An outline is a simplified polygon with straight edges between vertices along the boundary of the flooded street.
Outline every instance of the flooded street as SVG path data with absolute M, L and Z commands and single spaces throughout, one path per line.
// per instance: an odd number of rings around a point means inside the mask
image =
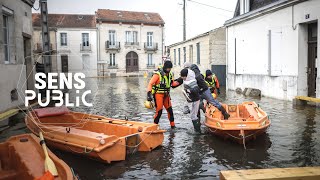
M 234 92 L 228 92 L 222 95 L 218 99 L 226 103 L 236 104 L 245 101 L 256 101 L 264 111 L 268 113 L 271 120 L 271 125 L 266 134 L 247 144 L 245 150 L 242 145 L 220 139 L 206 132 L 206 128 L 202 126 L 204 133 L 200 135 L 194 132 L 192 123 L 188 116 L 182 113 L 185 100 L 179 88 L 173 90 L 171 96 L 177 129 L 171 130 L 165 112 L 160 120 L 160 127 L 166 130 L 163 146 L 149 153 L 137 153 L 128 157 L 126 161 L 105 164 L 60 151 L 55 150 L 56 155 L 72 167 L 82 180 L 109 179 L 134 179 L 138 178 L 145 179 L 173 179 L 177 178 L 186 179 L 218 179 L 220 170 L 280 167 L 307 166 L 320 166 L 320 109 L 312 107 L 293 107 L 291 102 L 277 100 L 268 98 L 254 99 L 245 97 Z M 153 110 L 144 109 L 143 103 L 146 99 L 146 88 L 148 80 L 142 77 L 119 78 L 87 79 L 86 88 L 92 90 L 92 94 L 88 98 L 88 102 L 93 101 L 93 108 L 84 107 L 74 108 L 72 110 L 118 118 L 123 118 L 127 116 L 130 120 L 148 122 L 153 123 Z M 10 120 L 9 124 L 10 128 L 3 130 L 0 135 L 0 141 L 4 141 L 7 137 L 27 132 L 22 113 Z M 4 126 L 9 121 L 2 121 L 0 126 Z

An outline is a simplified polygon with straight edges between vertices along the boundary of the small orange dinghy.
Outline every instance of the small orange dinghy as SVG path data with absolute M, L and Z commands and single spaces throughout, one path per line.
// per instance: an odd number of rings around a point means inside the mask
M 42 177 L 45 173 L 45 155 L 43 150 L 39 143 L 41 140 L 32 134 L 25 134 L 21 135 L 10 137 L 6 142 L 0 144 L 0 180 L 33 180 Z M 70 180 L 77 179 L 73 175 L 69 166 L 60 159 L 53 154 L 49 149 L 48 154 L 54 163 L 58 173 L 58 176 L 54 177 L 54 180 Z M 51 178 L 53 176 L 50 174 Z
M 255 138 L 260 135 L 266 132 L 267 129 L 270 125 L 270 121 L 266 113 L 254 102 L 245 102 L 238 105 L 223 105 L 228 113 L 230 114 L 230 118 L 227 120 L 223 120 L 223 116 L 221 112 L 215 107 L 209 104 L 206 108 L 206 112 L 205 117 L 206 115 L 205 125 L 209 128 L 210 132 L 214 134 L 222 137 L 226 139 L 233 139 L 241 144 L 245 144 L 245 142 Z
M 125 160 L 127 154 L 136 152 L 137 151 L 150 151 L 163 144 L 162 143 L 164 138 L 164 130 L 160 130 L 158 125 L 149 123 L 131 121 L 108 118 L 101 116 L 69 111 L 66 107 L 54 107 L 48 108 L 37 109 L 32 112 L 28 113 L 25 119 L 27 127 L 35 134 L 42 130 L 48 146 L 54 147 L 66 151 L 85 156 L 90 158 L 108 163 L 115 161 Z

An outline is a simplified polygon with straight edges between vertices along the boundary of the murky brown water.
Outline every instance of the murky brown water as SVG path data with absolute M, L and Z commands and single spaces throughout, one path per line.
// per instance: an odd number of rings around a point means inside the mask
M 108 165 L 56 150 L 54 152 L 75 170 L 82 180 L 109 179 L 134 179 L 138 178 L 145 179 L 174 179 L 178 178 L 189 179 L 218 179 L 220 170 L 233 169 L 242 169 L 276 167 L 309 166 L 320 166 L 320 109 L 312 107 L 293 107 L 291 102 L 281 101 L 267 98 L 257 99 L 247 98 L 230 91 L 218 98 L 225 102 L 234 104 L 254 100 L 269 114 L 272 124 L 267 133 L 256 140 L 247 144 L 247 151 L 242 146 L 229 141 L 224 141 L 208 133 L 200 134 L 194 133 L 192 124 L 188 115 L 182 114 L 183 106 L 185 100 L 180 89 L 175 89 L 172 93 L 172 101 L 177 129 L 173 131 L 170 130 L 168 121 L 165 113 L 160 121 L 160 127 L 167 130 L 163 146 L 149 153 L 137 153 L 131 156 L 125 161 L 113 163 Z M 88 79 L 87 87 L 93 90 L 93 95 L 87 99 L 94 99 L 94 108 L 81 107 L 72 109 L 116 118 L 126 116 L 135 121 L 153 122 L 153 111 L 143 108 L 143 102 L 146 98 L 146 91 L 147 80 L 141 77 L 126 78 Z M 0 132 L 0 141 L 4 141 L 8 137 L 17 134 L 28 132 L 23 121 L 23 113 L 11 119 L 9 124 L 10 128 Z M 0 131 L 9 122 L 4 120 L 0 125 Z M 99 87 L 99 91 L 95 90 Z

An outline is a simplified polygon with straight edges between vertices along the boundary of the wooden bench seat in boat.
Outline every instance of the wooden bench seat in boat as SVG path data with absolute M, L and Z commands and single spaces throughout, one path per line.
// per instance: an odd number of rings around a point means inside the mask
M 91 147 L 93 148 L 102 145 L 110 143 L 114 143 L 119 139 L 117 136 L 113 135 L 107 135 L 103 133 L 92 132 L 92 131 L 80 129 L 81 128 L 76 128 L 70 127 L 72 128 L 68 128 L 61 126 L 54 126 L 50 125 L 45 127 L 48 128 L 49 133 L 47 134 L 53 139 L 55 139 L 61 141 L 86 147 Z M 52 131 L 52 133 L 49 132 Z

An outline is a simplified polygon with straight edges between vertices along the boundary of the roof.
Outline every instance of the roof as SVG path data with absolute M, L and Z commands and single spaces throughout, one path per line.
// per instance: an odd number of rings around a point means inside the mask
M 252 11 L 263 7 L 276 2 L 281 0 L 250 0 L 250 11 Z M 240 15 L 240 0 L 238 0 L 237 3 L 234 15 L 234 17 L 236 17 Z
M 184 41 L 182 41 L 169 45 L 168 44 L 168 48 L 169 48 L 180 45 L 181 44 L 191 41 L 195 40 L 197 39 L 208 35 L 212 32 L 217 31 L 221 29 L 224 29 L 224 27 L 221 27 L 214 29 L 207 32 L 203 33 L 191 38 Z
M 142 23 L 148 25 L 163 25 L 165 24 L 162 18 L 158 13 L 146 12 L 123 11 L 118 10 L 102 9 L 98 9 L 96 13 L 97 18 L 98 22 L 99 20 L 103 22 L 117 23 L 121 22 L 122 23 L 127 23 L 140 24 Z
M 240 23 L 244 21 L 247 21 L 251 19 L 259 17 L 266 14 L 274 12 L 287 7 L 292 6 L 294 5 L 309 0 L 251 0 L 250 3 L 250 11 L 241 15 L 240 14 L 240 6 L 239 1 L 241 0 L 238 0 L 237 4 L 233 18 L 226 21 L 224 25 L 227 27 L 236 24 Z
M 49 27 L 54 28 L 52 27 L 59 28 L 95 28 L 96 26 L 96 22 L 95 17 L 94 15 L 74 14 L 48 14 L 48 19 Z M 33 15 L 32 13 L 32 18 L 33 26 L 36 27 L 41 27 L 41 15 L 38 13 L 34 13 Z

